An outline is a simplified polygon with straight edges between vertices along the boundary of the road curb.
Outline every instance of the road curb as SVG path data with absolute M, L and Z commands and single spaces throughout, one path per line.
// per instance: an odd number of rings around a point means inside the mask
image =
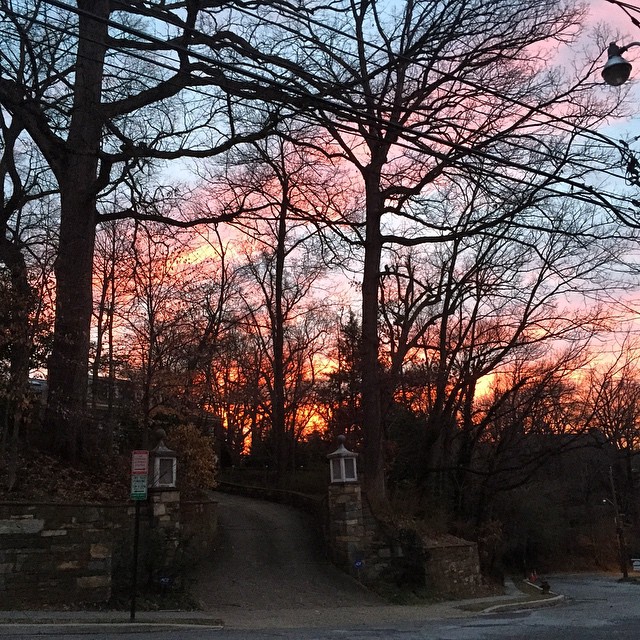
M 554 594 L 548 598 L 533 600 L 527 600 L 494 605 L 482 610 L 480 613 L 484 615 L 493 613 L 497 613 L 507 611 L 522 610 L 539 608 L 552 607 L 557 605 L 564 601 L 567 598 L 562 594 Z
M 225 626 L 221 618 L 197 617 L 186 617 L 182 618 L 169 615 L 163 616 L 145 616 L 140 619 L 132 621 L 123 617 L 96 615 L 81 615 L 74 619 L 65 611 L 64 614 L 57 615 L 53 614 L 37 616 L 31 618 L 24 616 L 0 616 L 0 628 L 12 628 L 16 627 L 25 628 L 51 626 L 73 628 L 88 627 L 95 628 L 102 627 L 123 632 L 129 630 L 153 627 L 154 628 L 176 629 L 180 628 L 201 629 L 221 629 Z

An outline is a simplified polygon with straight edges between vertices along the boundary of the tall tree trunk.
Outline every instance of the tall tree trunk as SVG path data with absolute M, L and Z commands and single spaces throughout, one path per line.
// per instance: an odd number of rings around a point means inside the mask
M 108 388 L 107 395 L 108 417 L 110 425 L 110 438 L 114 437 L 112 432 L 114 413 L 115 389 L 115 367 L 114 344 L 114 319 L 116 300 L 116 292 L 115 275 L 112 268 L 112 274 L 110 280 L 110 297 L 107 332 L 108 340 Z M 115 262 L 115 250 L 113 254 Z
M 276 255 L 274 292 L 275 296 L 274 307 L 272 314 L 273 366 L 272 426 L 276 451 L 276 468 L 278 482 L 286 471 L 289 461 L 289 444 L 286 431 L 285 410 L 285 383 L 284 360 L 284 323 L 283 300 L 286 231 L 286 205 L 281 208 L 278 224 Z
M 101 136 L 102 120 L 95 115 L 99 112 L 108 26 L 105 22 L 109 15 L 109 0 L 79 0 L 79 34 L 74 91 L 74 107 L 65 148 L 66 157 L 58 172 L 61 201 L 59 250 L 55 265 L 56 288 L 55 334 L 49 366 L 49 394 L 47 412 L 47 423 L 53 434 L 54 449 L 69 460 L 75 461 L 82 453 L 81 440 L 86 413 L 88 377 L 89 342 L 92 313 L 92 276 L 96 218 L 96 183 Z
M 62 196 L 60 246 L 55 268 L 57 286 L 54 340 L 49 365 L 49 390 L 47 423 L 54 431 L 54 447 L 57 452 L 73 461 L 81 454 L 81 436 L 86 414 L 87 385 L 88 381 L 89 338 L 92 314 L 92 271 L 95 222 L 95 200 L 80 193 Z
M 91 408 L 95 415 L 99 393 L 98 384 L 98 379 L 102 364 L 102 353 L 104 337 L 107 327 L 105 320 L 106 316 L 108 323 L 108 292 L 110 288 L 109 278 L 111 274 L 103 273 L 96 320 L 96 342 L 92 367 Z
M 380 172 L 370 168 L 364 174 L 366 193 L 366 233 L 364 263 L 362 282 L 362 326 L 361 349 L 362 385 L 362 408 L 364 443 L 364 486 L 369 497 L 375 500 L 384 498 L 385 494 L 383 446 L 384 437 L 382 420 L 379 357 L 378 311 L 379 275 L 382 246 L 382 239 L 380 226 L 384 202 L 380 189 Z

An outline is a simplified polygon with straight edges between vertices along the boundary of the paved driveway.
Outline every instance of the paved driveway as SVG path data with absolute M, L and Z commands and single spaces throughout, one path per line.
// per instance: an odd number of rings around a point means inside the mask
M 252 612 L 260 611 L 264 617 L 286 610 L 302 612 L 312 617 L 322 615 L 321 610 L 348 607 L 363 607 L 380 605 L 385 603 L 330 564 L 324 557 L 320 532 L 310 516 L 288 506 L 220 493 L 214 496 L 219 502 L 219 537 L 217 547 L 211 559 L 204 561 L 198 572 L 198 583 L 195 591 L 205 610 L 217 612 L 228 622 L 245 618 Z

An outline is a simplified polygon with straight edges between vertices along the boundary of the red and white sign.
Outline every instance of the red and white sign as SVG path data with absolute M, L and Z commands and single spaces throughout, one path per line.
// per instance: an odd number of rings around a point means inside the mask
M 132 450 L 131 469 L 131 475 L 148 475 L 149 463 L 149 452 L 146 450 Z

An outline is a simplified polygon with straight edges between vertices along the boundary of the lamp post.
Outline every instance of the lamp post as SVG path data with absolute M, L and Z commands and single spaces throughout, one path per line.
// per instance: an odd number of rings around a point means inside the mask
M 606 84 L 613 86 L 618 86 L 623 84 L 629 79 L 632 68 L 631 64 L 621 56 L 630 48 L 636 46 L 640 46 L 640 42 L 632 42 L 621 47 L 614 42 L 609 44 L 607 52 L 608 58 L 602 70 L 602 76 Z
M 612 495 L 612 500 L 606 499 L 602 501 L 613 505 L 615 514 L 614 518 L 618 545 L 618 553 L 621 571 L 624 579 L 628 579 L 628 564 L 626 546 L 624 535 L 623 521 L 620 514 L 613 474 L 613 469 L 610 465 L 609 470 L 609 477 Z

